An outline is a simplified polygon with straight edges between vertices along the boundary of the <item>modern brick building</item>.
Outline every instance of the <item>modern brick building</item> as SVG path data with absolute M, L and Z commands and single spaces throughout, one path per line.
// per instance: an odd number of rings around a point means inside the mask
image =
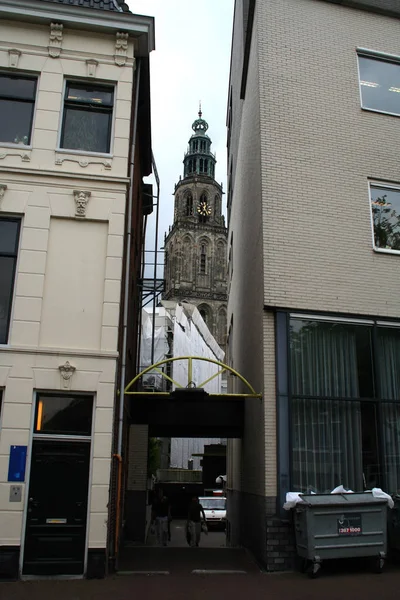
M 149 54 L 154 47 L 154 19 L 132 14 L 122 0 L 0 0 L 0 468 L 0 578 L 30 575 L 104 575 L 108 558 L 115 556 L 115 538 L 117 489 L 110 494 L 112 464 L 115 472 L 121 458 L 121 414 L 116 389 L 121 387 L 119 371 L 124 332 L 129 359 L 125 369 L 128 378 L 134 374 L 138 308 L 137 280 L 143 239 L 142 178 L 151 172 Z M 129 272 L 129 302 L 124 303 L 125 272 Z
M 400 218 L 400 173 L 398 159 L 400 131 L 400 4 L 392 0 L 236 0 L 235 10 L 228 109 L 228 246 L 230 285 L 228 308 L 228 361 L 263 394 L 262 402 L 247 400 L 244 440 L 229 442 L 228 503 L 231 513 L 230 540 L 243 542 L 272 570 L 284 569 L 293 562 L 290 516 L 281 509 L 287 491 L 328 491 L 341 484 L 357 491 L 377 486 L 393 494 L 400 488 Z

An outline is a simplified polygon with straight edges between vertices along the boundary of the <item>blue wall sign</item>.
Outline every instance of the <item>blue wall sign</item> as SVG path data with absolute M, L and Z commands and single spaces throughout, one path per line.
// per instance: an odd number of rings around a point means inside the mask
M 8 473 L 8 482 L 23 482 L 25 479 L 26 459 L 27 455 L 27 446 L 10 446 L 9 468 Z

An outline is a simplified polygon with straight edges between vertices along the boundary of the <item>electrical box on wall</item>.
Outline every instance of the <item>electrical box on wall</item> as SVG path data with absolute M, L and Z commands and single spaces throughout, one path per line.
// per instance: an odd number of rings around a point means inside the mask
M 21 502 L 22 500 L 22 486 L 20 485 L 11 485 L 10 488 L 10 492 L 9 501 L 12 502 Z

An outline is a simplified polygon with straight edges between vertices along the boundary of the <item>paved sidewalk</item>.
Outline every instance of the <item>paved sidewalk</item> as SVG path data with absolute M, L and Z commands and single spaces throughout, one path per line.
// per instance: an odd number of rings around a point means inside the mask
M 0 600 L 152 600 L 158 598 L 165 600 L 246 600 L 383 600 L 398 600 L 400 595 L 400 570 L 394 569 L 380 575 L 363 572 L 347 574 L 322 574 L 318 580 L 312 580 L 300 573 L 282 574 L 263 574 L 259 572 L 245 575 L 203 576 L 186 574 L 165 576 L 113 576 L 105 580 L 45 581 L 6 583 L 0 583 Z

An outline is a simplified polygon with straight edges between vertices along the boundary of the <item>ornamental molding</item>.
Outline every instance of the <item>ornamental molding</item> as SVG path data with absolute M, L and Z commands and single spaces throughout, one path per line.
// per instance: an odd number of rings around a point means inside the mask
M 63 25 L 58 23 L 50 23 L 50 31 L 48 51 L 50 57 L 54 58 L 58 58 L 61 53 L 63 37 Z
M 125 66 L 127 61 L 128 41 L 129 33 L 118 32 L 116 33 L 115 52 L 114 58 L 116 66 Z
M 61 379 L 61 386 L 64 388 L 70 388 L 71 381 L 72 377 L 76 370 L 76 367 L 70 364 L 67 360 L 63 365 L 59 365 L 58 370 L 59 368 Z
M 99 64 L 97 60 L 93 59 L 88 59 L 86 60 L 87 70 L 87 76 L 90 77 L 95 77 L 98 64 Z
M 71 155 L 66 155 L 56 154 L 55 159 L 55 165 L 60 166 L 65 162 L 73 162 L 77 163 L 80 167 L 85 168 L 92 164 L 104 165 L 103 166 L 105 170 L 111 170 L 112 166 L 112 160 L 93 157 L 86 157 Z
M 7 185 L 5 184 L 1 184 L 0 182 L 0 206 L 5 194 L 5 192 L 7 189 Z
M 9 149 L 1 151 L 0 152 L 0 161 L 8 156 L 19 156 L 23 162 L 30 162 L 31 158 L 31 153 L 26 151 L 20 151 L 12 149 L 8 150 Z
M 12 68 L 16 68 L 18 67 L 18 63 L 21 55 L 21 51 L 17 49 L 10 49 L 8 50 L 9 58 L 9 67 Z
M 88 203 L 91 196 L 91 192 L 82 190 L 74 190 L 73 195 L 74 193 L 74 198 L 76 206 L 75 216 L 80 217 L 86 217 L 86 212 Z

